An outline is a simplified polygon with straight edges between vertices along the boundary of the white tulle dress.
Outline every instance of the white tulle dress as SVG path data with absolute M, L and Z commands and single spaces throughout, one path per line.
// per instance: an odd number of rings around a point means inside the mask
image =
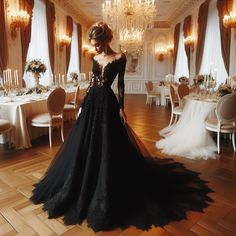
M 183 113 L 180 118 L 176 124 L 165 128 L 160 131 L 160 133 L 164 138 L 156 142 L 156 146 L 158 149 L 162 149 L 162 152 L 170 155 L 174 155 L 181 156 L 192 159 L 215 159 L 216 157 L 215 153 L 217 150 L 216 144 L 209 132 L 205 128 L 205 120 L 210 116 L 214 115 L 214 110 L 216 106 L 216 102 L 212 100 L 208 99 L 199 99 L 192 97 L 188 97 L 185 102 L 184 109 Z

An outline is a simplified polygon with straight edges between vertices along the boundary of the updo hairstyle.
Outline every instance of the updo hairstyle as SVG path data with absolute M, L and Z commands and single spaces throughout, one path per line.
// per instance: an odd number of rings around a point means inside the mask
M 90 28 L 88 36 L 90 42 L 93 39 L 97 41 L 104 42 L 104 41 L 111 42 L 111 41 L 113 37 L 113 33 L 109 26 L 106 23 L 102 22 L 97 22 Z

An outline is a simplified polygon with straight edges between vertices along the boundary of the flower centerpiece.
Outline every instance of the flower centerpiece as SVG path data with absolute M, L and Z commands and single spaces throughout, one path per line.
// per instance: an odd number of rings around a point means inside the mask
M 31 72 L 33 74 L 35 81 L 35 87 L 39 87 L 39 84 L 40 74 L 45 72 L 47 68 L 46 69 L 46 65 L 40 60 L 36 59 L 29 61 L 26 63 L 26 67 L 25 68 L 26 72 Z
M 196 85 L 200 85 L 203 84 L 204 80 L 204 75 L 198 75 L 194 80 L 194 84 Z
M 159 82 L 159 86 L 165 86 L 166 84 L 164 80 L 162 80 Z
M 220 84 L 217 91 L 217 94 L 221 97 L 228 94 L 232 93 L 232 89 L 230 85 L 224 84 Z
M 181 83 L 188 84 L 189 83 L 189 79 L 186 77 L 185 76 L 181 76 L 179 79 L 180 84 Z
M 75 86 L 79 85 L 78 84 L 78 73 L 74 72 L 71 72 L 70 74 L 70 78 L 71 78 L 74 85 Z

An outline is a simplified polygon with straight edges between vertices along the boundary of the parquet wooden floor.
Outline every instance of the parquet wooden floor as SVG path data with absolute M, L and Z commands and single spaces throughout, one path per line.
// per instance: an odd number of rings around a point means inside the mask
M 61 144 L 59 132 L 55 131 L 53 134 L 53 147 L 50 151 L 47 136 L 41 137 L 33 142 L 33 148 L 26 150 L 10 150 L 4 145 L 0 145 L 0 234 L 5 236 L 16 235 L 28 236 L 33 235 L 49 235 L 108 236 L 197 236 L 210 236 L 214 235 L 231 236 L 236 236 L 236 158 L 229 140 L 222 140 L 222 154 L 215 160 L 191 160 L 179 157 L 172 157 L 176 160 L 185 164 L 187 168 L 200 172 L 203 179 L 209 181 L 209 185 L 215 192 L 210 195 L 215 200 L 203 213 L 189 212 L 187 219 L 179 222 L 173 222 L 165 226 L 164 228 L 154 227 L 147 231 L 141 231 L 132 226 L 125 230 L 117 229 L 107 232 L 102 232 L 94 233 L 91 229 L 87 227 L 85 222 L 81 225 L 65 226 L 61 218 L 57 219 L 48 219 L 46 214 L 42 209 L 42 205 L 34 205 L 28 200 L 31 195 L 32 185 L 37 182 L 46 170 L 56 152 Z M 128 116 L 128 122 L 154 156 L 168 157 L 155 148 L 155 141 L 161 139 L 157 132 L 167 125 L 170 117 L 170 108 L 153 106 L 149 107 L 145 105 L 145 95 L 126 95 L 126 112 Z M 73 125 L 66 123 L 66 132 L 68 132 Z

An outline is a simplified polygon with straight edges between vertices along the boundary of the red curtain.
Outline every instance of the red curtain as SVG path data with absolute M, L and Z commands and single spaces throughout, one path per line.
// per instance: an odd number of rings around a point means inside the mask
M 175 72 L 176 64 L 177 54 L 179 42 L 180 29 L 180 25 L 182 24 L 179 23 L 177 24 L 176 25 L 174 31 L 174 45 L 173 60 L 173 75 Z
M 230 11 L 232 11 L 233 0 L 217 0 L 217 6 L 219 18 L 219 22 L 221 41 L 221 48 L 222 56 L 226 70 L 229 76 L 230 58 L 230 53 L 231 35 L 231 29 L 229 28 L 225 28 L 223 25 L 223 20 L 222 20 L 225 14 L 229 14 Z
M 54 52 L 55 38 L 55 19 L 56 21 L 55 14 L 55 8 L 54 3 L 48 0 L 46 0 L 46 15 L 47 25 L 48 41 L 49 55 L 50 63 L 53 75 L 54 73 L 54 66 L 55 56 Z
M 79 62 L 79 67 L 81 73 L 81 67 L 82 53 L 82 29 L 81 24 L 77 24 L 78 39 L 78 48 Z
M 190 15 L 188 16 L 184 19 L 183 29 L 184 37 L 185 38 L 191 35 L 192 33 L 192 16 Z M 190 72 L 190 57 L 191 49 L 191 45 L 189 45 L 185 44 L 185 51 L 187 56 L 188 64 L 189 74 Z
M 207 0 L 200 6 L 198 16 L 198 36 L 196 54 L 196 65 L 195 63 L 196 70 L 196 74 L 199 74 L 200 68 L 202 61 L 203 52 L 204 48 L 205 38 L 206 28 L 208 16 L 209 0 Z
M 73 26 L 73 21 L 72 17 L 68 16 L 67 17 L 66 33 L 66 35 L 72 38 Z M 68 71 L 70 59 L 71 53 L 71 45 L 70 43 L 68 47 L 66 47 L 66 71 Z
M 34 0 L 20 0 L 20 9 L 27 11 L 30 16 L 29 23 L 26 28 L 22 29 L 21 32 L 21 37 L 22 55 L 22 72 L 24 75 L 24 69 L 26 61 L 27 53 L 28 53 L 28 49 L 31 38 L 31 33 L 32 17 L 32 13 L 34 5 Z
M 7 47 L 8 49 L 7 42 L 6 34 L 5 17 L 5 12 L 4 1 L 0 1 L 0 74 L 2 77 L 3 71 L 7 68 L 8 58 L 8 54 Z

